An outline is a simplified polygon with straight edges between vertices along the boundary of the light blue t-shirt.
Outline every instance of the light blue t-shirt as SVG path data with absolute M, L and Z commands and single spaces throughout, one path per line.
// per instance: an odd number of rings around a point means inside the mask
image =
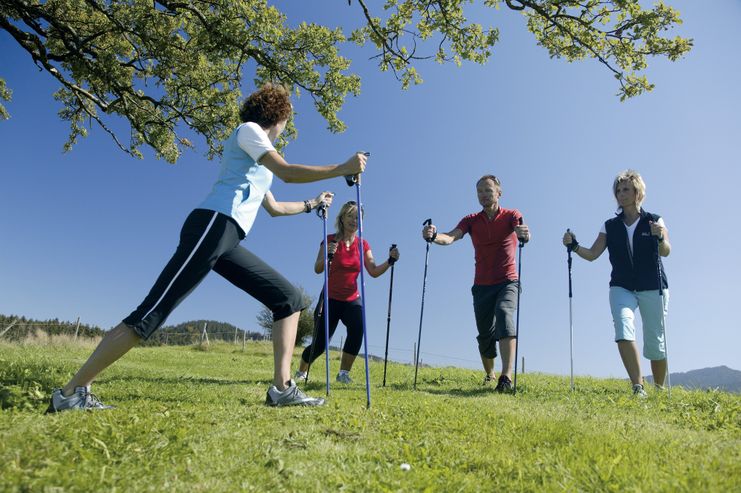
M 248 122 L 240 125 L 224 143 L 219 176 L 210 193 L 198 207 L 219 212 L 232 217 L 246 234 L 250 231 L 259 208 L 272 183 L 273 173 L 257 162 L 265 153 L 275 150 L 266 132 L 256 123 Z

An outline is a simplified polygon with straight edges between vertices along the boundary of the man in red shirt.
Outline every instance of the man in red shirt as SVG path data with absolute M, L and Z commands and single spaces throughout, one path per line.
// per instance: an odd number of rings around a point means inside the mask
M 499 202 L 502 193 L 500 181 L 494 175 L 484 175 L 476 184 L 478 199 L 483 208 L 481 212 L 464 217 L 453 230 L 447 233 L 438 233 L 435 225 L 425 226 L 422 231 L 423 238 L 439 245 L 449 245 L 463 237 L 466 233 L 470 234 L 475 252 L 475 277 L 472 292 L 478 334 L 477 338 L 480 355 L 486 375 L 483 384 L 489 384 L 495 379 L 494 360 L 497 354 L 496 344 L 498 340 L 502 358 L 502 371 L 495 389 L 500 392 L 510 391 L 513 360 L 516 351 L 516 329 L 514 321 L 519 286 L 515 258 L 518 239 L 525 242 L 531 240 L 527 225 L 519 224 L 523 216 L 517 209 L 507 209 L 500 207 Z

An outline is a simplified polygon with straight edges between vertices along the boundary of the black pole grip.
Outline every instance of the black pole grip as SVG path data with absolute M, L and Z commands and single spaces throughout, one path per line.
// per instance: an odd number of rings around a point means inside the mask
M 344 177 L 347 185 L 351 187 L 356 184 L 357 181 L 356 176 L 358 175 L 345 175 Z M 371 153 L 366 151 L 361 153 L 367 157 L 370 157 Z
M 328 261 L 331 262 L 333 258 L 334 254 L 335 253 L 329 253 L 328 251 Z M 330 242 L 330 244 L 337 244 L 338 242 L 333 240 L 333 241 Z
M 572 242 L 568 245 L 566 246 L 568 254 L 569 254 L 569 258 L 571 257 L 571 253 L 573 250 L 574 246 L 573 239 L 573 235 L 572 238 Z M 567 233 L 571 234 L 570 228 L 567 228 Z
M 395 264 L 396 260 L 396 259 L 390 256 L 389 255 L 388 261 L 389 265 L 393 266 Z M 392 244 L 389 249 L 389 252 L 398 246 L 396 244 Z
M 523 248 L 525 243 L 524 240 L 518 237 L 519 243 L 519 247 L 522 248 Z M 521 225 L 523 225 L 523 219 L 521 216 L 518 220 L 518 224 Z
M 423 226 L 427 226 L 432 225 L 432 221 L 430 217 L 423 222 Z M 428 243 L 429 243 L 433 242 L 436 236 L 436 231 L 431 238 L 427 239 L 424 240 Z

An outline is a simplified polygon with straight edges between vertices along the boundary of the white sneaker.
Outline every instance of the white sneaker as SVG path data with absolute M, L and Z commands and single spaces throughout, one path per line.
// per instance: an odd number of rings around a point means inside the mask
M 296 381 L 301 380 L 305 380 L 307 377 L 307 372 L 299 370 L 297 370 L 294 375 L 294 378 Z
M 633 387 L 633 395 L 639 398 L 643 399 L 648 397 L 647 393 L 646 393 L 642 384 L 634 384 Z
M 90 387 L 76 387 L 73 394 L 69 396 L 64 396 L 60 388 L 53 390 L 49 406 L 46 411 L 47 414 L 71 410 L 87 410 L 112 409 L 113 406 L 104 405 L 95 395 L 90 392 Z
M 279 391 L 274 385 L 269 388 L 267 393 L 266 400 L 266 405 L 277 407 L 298 405 L 299 406 L 322 406 L 326 401 L 322 398 L 313 398 L 308 396 L 296 386 L 295 381 L 291 380 L 289 387 L 283 391 Z
M 336 377 L 336 381 L 344 384 L 348 384 L 352 383 L 352 379 L 351 378 L 347 372 L 340 372 Z

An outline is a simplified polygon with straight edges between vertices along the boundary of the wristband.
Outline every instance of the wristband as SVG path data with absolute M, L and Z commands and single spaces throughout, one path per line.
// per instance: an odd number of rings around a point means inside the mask
M 579 246 L 579 244 L 575 237 L 572 236 L 572 241 L 568 247 L 572 252 L 576 252 L 578 250 Z
M 306 213 L 310 213 L 312 209 L 311 205 L 309 200 L 304 200 L 304 212 Z
M 437 232 L 436 230 L 428 241 L 430 242 L 434 242 L 437 236 Z
M 663 235 L 657 238 L 659 243 L 663 243 L 665 239 Z

